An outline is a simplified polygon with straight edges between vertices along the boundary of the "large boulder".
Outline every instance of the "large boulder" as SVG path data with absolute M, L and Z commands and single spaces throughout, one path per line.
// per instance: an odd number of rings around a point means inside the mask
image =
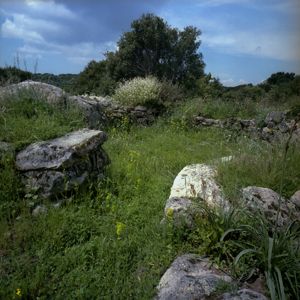
M 62 137 L 51 140 L 32 144 L 17 154 L 16 159 L 16 167 L 21 172 L 22 178 L 28 192 L 33 190 L 41 196 L 45 198 L 50 198 L 56 196 L 65 191 L 72 190 L 80 185 L 89 178 L 98 177 L 102 177 L 104 173 L 104 167 L 108 164 L 109 160 L 101 145 L 106 141 L 107 137 L 105 133 L 98 130 L 83 129 L 78 131 L 70 133 Z
M 218 206 L 225 207 L 229 206 L 227 202 L 223 197 L 221 189 L 215 180 L 217 173 L 216 169 L 211 166 L 204 164 L 193 164 L 185 167 L 179 172 L 174 181 L 172 186 L 171 191 L 169 198 L 177 197 L 182 198 L 194 198 L 200 199 L 205 202 L 209 206 L 214 207 Z
M 67 95 L 62 89 L 52 85 L 40 82 L 32 81 L 33 80 L 28 80 L 20 83 L 14 84 L 4 87 L 3 86 L 0 90 L 0 99 L 4 96 L 10 95 L 15 96 L 13 95 L 17 95 L 21 92 L 25 91 L 30 92 L 31 95 L 34 96 L 41 98 L 41 97 L 45 99 L 48 103 L 52 104 L 59 103 L 63 101 L 66 101 Z
M 244 203 L 249 209 L 254 210 L 258 210 L 262 212 L 268 220 L 273 224 L 275 224 L 277 217 L 277 210 L 278 212 L 278 221 L 277 225 L 282 226 L 292 220 L 300 218 L 300 214 L 297 207 L 293 202 L 286 199 L 282 197 L 274 191 L 268 188 L 258 187 L 254 186 L 250 186 L 242 189 L 242 194 Z
M 193 254 L 185 254 L 176 259 L 162 277 L 157 288 L 158 291 L 156 300 L 199 300 L 204 299 L 216 291 L 218 285 L 223 282 L 230 282 L 233 280 L 224 273 L 211 266 L 211 262 L 207 259 Z
M 166 203 L 164 211 L 165 216 L 163 222 L 166 220 L 172 221 L 174 226 L 178 228 L 182 227 L 193 228 L 195 224 L 195 220 L 201 212 L 199 205 L 201 203 L 212 208 L 228 209 L 229 204 L 222 195 L 221 189 L 215 180 L 216 174 L 217 174 L 216 169 L 211 166 L 204 164 L 196 164 L 192 165 L 189 165 L 183 168 L 178 174 L 174 180 L 169 198 Z
M 215 267 L 207 258 L 192 254 L 185 254 L 175 259 L 174 261 L 164 274 L 161 279 L 157 288 L 157 293 L 156 300 L 189 300 L 220 299 L 227 300 L 231 299 L 242 300 L 266 300 L 267 298 L 263 295 L 250 289 L 243 288 L 235 292 L 221 293 L 217 291 L 221 284 L 229 285 L 234 283 L 231 277 Z

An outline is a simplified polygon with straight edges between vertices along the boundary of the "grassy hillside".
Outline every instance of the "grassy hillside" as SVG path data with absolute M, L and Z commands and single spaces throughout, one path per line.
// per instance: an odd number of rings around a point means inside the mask
M 185 165 L 196 163 L 211 163 L 224 156 L 233 155 L 236 159 L 225 164 L 217 163 L 219 174 L 218 179 L 235 208 L 239 208 L 240 188 L 250 185 L 269 187 L 289 198 L 300 186 L 300 145 L 291 145 L 286 153 L 286 145 L 279 143 L 272 145 L 221 129 L 196 129 L 189 127 L 188 117 L 215 103 L 194 99 L 177 106 L 173 112 L 159 120 L 151 127 L 122 126 L 107 128 L 109 139 L 104 146 L 112 162 L 107 171 L 107 179 L 103 182 L 91 182 L 82 191 L 74 193 L 60 209 L 50 208 L 47 214 L 33 217 L 30 212 L 30 195 L 22 195 L 14 169 L 13 159 L 10 155 L 1 157 L 0 170 L 1 202 L 0 243 L 0 299 L 14 299 L 21 293 L 24 299 L 88 299 L 151 299 L 155 294 L 155 288 L 165 270 L 179 253 L 191 252 L 210 255 L 213 260 L 237 278 L 243 276 L 254 265 L 264 269 L 263 261 L 268 255 L 245 261 L 235 271 L 229 268 L 240 249 L 229 242 L 221 243 L 220 238 L 229 227 L 246 223 L 250 225 L 255 222 L 247 214 L 237 213 L 230 215 L 209 210 L 195 231 L 178 231 L 170 223 L 162 224 L 163 210 L 174 178 Z M 22 96 L 21 102 L 9 101 L 1 104 L 2 109 L 0 121 L 1 140 L 12 143 L 18 149 L 34 141 L 58 136 L 85 125 L 77 110 L 63 110 L 49 107 L 40 101 Z M 255 106 L 255 113 L 249 114 L 246 109 L 232 106 L 232 101 L 230 107 L 235 114 L 238 110 L 248 116 L 255 116 L 259 106 Z M 293 300 L 293 286 L 298 288 L 300 283 L 286 285 L 286 292 Z M 285 241 L 283 248 L 292 247 L 296 247 L 292 239 Z M 298 266 L 293 264 L 296 278 L 300 273 Z M 299 262 L 299 254 L 292 259 Z M 220 116 L 226 117 L 225 112 L 220 112 Z

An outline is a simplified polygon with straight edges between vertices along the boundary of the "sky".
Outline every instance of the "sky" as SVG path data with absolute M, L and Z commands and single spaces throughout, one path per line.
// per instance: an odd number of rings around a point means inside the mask
M 225 85 L 230 86 L 247 83 L 257 84 L 268 78 L 271 74 L 279 71 L 300 74 L 300 16 L 300 0 L 97 0 L 0 0 L 0 67 L 15 65 L 32 72 L 61 74 L 62 73 L 80 73 L 90 60 L 103 60 L 105 51 L 115 51 L 117 47 L 117 42 L 123 33 L 130 30 L 131 22 L 146 13 L 152 13 L 163 18 L 171 26 L 182 30 L 187 26 L 194 26 L 201 30 L 201 45 L 199 49 L 206 65 L 205 72 L 210 73 Z

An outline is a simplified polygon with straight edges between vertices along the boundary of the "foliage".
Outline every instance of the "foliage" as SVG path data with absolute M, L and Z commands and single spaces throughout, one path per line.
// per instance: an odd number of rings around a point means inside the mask
M 111 95 L 116 87 L 116 81 L 113 80 L 109 74 L 107 66 L 107 61 L 104 60 L 99 62 L 91 61 L 79 75 L 74 84 L 74 91 L 79 94 L 83 94 L 87 93 L 89 94 L 93 93 L 105 96 L 106 95 Z
M 290 73 L 280 72 L 276 72 L 278 73 L 273 73 L 266 81 L 267 84 L 274 85 L 279 85 L 285 83 L 287 83 L 293 81 L 295 77 L 295 73 Z
M 270 230 L 269 225 L 259 213 L 249 216 L 251 219 L 251 224 L 243 224 L 239 225 L 234 229 L 230 229 L 223 235 L 222 240 L 235 232 L 239 232 L 239 238 L 234 237 L 234 242 L 235 246 L 240 248 L 240 252 L 235 256 L 234 265 L 245 264 L 242 269 L 246 270 L 252 274 L 258 270 L 265 276 L 270 295 L 272 300 L 281 299 L 299 299 L 300 282 L 298 282 L 300 274 L 300 246 L 299 242 L 300 238 L 300 223 L 291 223 L 284 228 L 279 229 L 273 233 Z
M 72 93 L 74 92 L 74 87 L 76 87 L 76 82 L 78 75 L 76 74 L 61 74 L 57 75 L 46 73 L 35 73 L 33 74 L 32 75 L 32 80 L 42 82 L 56 86 L 62 88 L 64 91 Z
M 11 84 L 18 83 L 22 81 L 27 80 L 32 78 L 32 74 L 30 72 L 26 71 L 24 71 L 16 67 L 7 67 L 3 68 L 0 68 L 0 86 L 8 85 Z
M 133 79 L 120 84 L 116 90 L 113 98 L 123 104 L 131 106 L 153 104 L 157 104 L 159 101 L 159 97 L 161 89 L 161 85 L 159 81 L 154 77 L 150 77 L 144 78 L 137 77 Z
M 188 126 L 188 119 L 198 112 L 209 111 L 213 117 L 235 114 L 242 116 L 253 116 L 270 102 L 250 101 L 240 97 L 245 87 L 249 94 L 253 87 L 246 86 L 229 92 L 238 94 L 237 100 L 228 100 L 223 103 L 208 92 L 205 99 L 191 99 L 175 106 L 172 116 L 159 119 L 152 127 L 136 127 L 124 119 L 119 128 L 109 128 L 108 134 L 110 138 L 104 146 L 111 160 L 106 181 L 92 182 L 81 191 L 77 191 L 57 210 L 48 202 L 48 215 L 33 217 L 27 199 L 18 191 L 19 185 L 15 172 L 13 157 L 9 155 L 0 159 L 0 208 L 2 216 L 0 223 L 0 273 L 1 279 L 0 298 L 9 299 L 21 294 L 23 298 L 42 298 L 70 299 L 101 298 L 152 299 L 155 295 L 155 288 L 166 269 L 177 255 L 188 252 L 208 254 L 212 260 L 227 270 L 237 256 L 234 274 L 238 277 L 247 277 L 253 267 L 266 274 L 270 286 L 277 281 L 279 287 L 284 285 L 284 292 L 292 299 L 297 299 L 299 287 L 299 248 L 298 229 L 293 225 L 272 236 L 269 228 L 258 222 L 255 216 L 249 215 L 237 205 L 240 195 L 240 188 L 249 185 L 267 186 L 277 191 L 282 190 L 284 196 L 289 197 L 298 189 L 300 182 L 300 157 L 299 144 L 291 146 L 287 158 L 285 175 L 282 179 L 282 161 L 283 145 L 279 143 L 273 146 L 241 136 L 232 137 L 232 132 L 214 128 L 194 130 Z M 180 234 L 174 228 L 162 225 L 163 209 L 174 178 L 183 167 L 192 163 L 211 163 L 224 156 L 232 155 L 236 158 L 226 163 L 215 163 L 219 174 L 218 179 L 235 208 L 228 211 L 211 210 L 203 205 L 194 231 Z M 0 128 L 0 140 L 11 142 L 19 149 L 27 144 L 40 139 L 47 139 L 84 126 L 81 114 L 67 106 L 53 107 L 29 94 L 21 94 L 18 99 L 6 99 L 1 103 Z M 172 97 L 172 85 L 164 99 L 178 99 L 176 91 Z M 171 83 L 162 81 L 162 88 Z
M 99 62 L 92 61 L 79 76 L 78 86 L 78 91 L 93 92 L 103 94 L 111 94 L 112 90 L 119 81 L 131 79 L 135 77 L 146 77 L 150 75 L 157 77 L 160 80 L 166 80 L 178 84 L 183 85 L 185 89 L 190 91 L 194 90 L 196 81 L 204 74 L 204 64 L 202 59 L 202 55 L 198 51 L 200 44 L 199 37 L 201 33 L 197 28 L 190 26 L 181 31 L 177 29 L 170 27 L 163 19 L 152 14 L 145 14 L 139 19 L 132 22 L 131 27 L 131 31 L 125 32 L 120 38 L 118 42 L 118 50 L 114 52 L 110 52 L 106 53 L 106 59 Z

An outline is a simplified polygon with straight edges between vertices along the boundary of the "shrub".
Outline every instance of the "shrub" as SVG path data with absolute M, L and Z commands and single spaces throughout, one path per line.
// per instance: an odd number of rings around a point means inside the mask
M 131 106 L 153 104 L 158 104 L 159 102 L 161 89 L 162 85 L 155 77 L 147 77 L 145 78 L 137 77 L 133 79 L 120 84 L 116 90 L 114 95 L 114 99 L 118 101 L 122 104 Z
M 167 80 L 163 80 L 161 83 L 160 95 L 159 96 L 160 100 L 164 105 L 165 106 L 170 106 L 175 103 L 178 103 L 183 100 L 184 96 L 182 89 L 176 84 L 171 84 L 173 83 Z

